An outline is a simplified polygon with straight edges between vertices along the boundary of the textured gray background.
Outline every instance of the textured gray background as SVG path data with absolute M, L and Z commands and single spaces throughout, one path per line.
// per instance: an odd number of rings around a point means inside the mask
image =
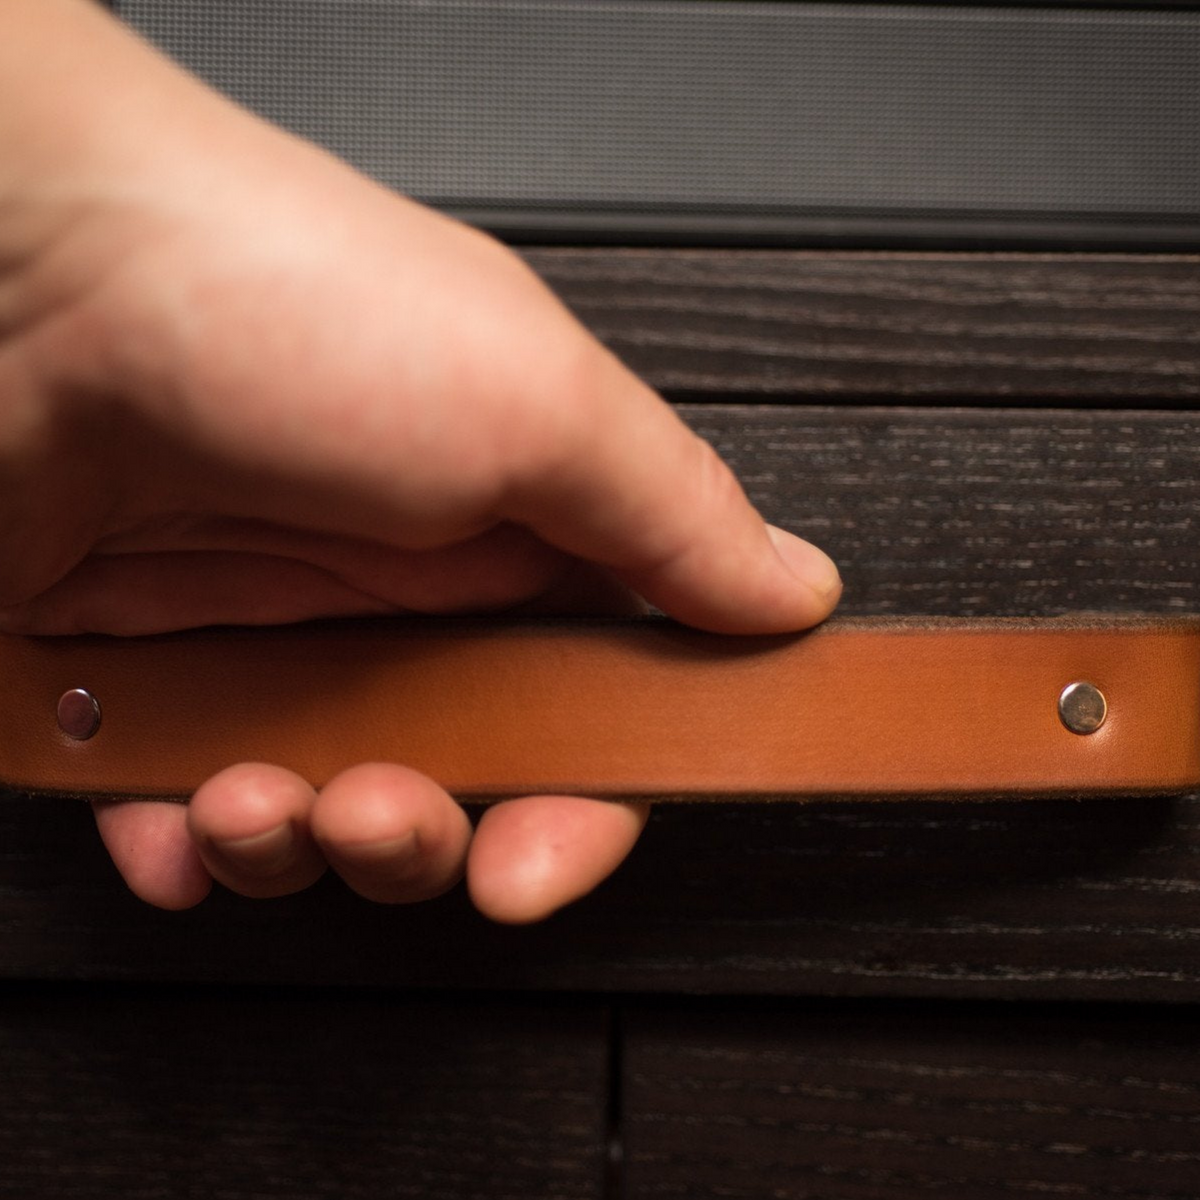
M 717 2 L 501 0 L 120 0 L 121 14 L 213 83 L 270 118 L 325 145 L 389 185 L 501 227 L 541 210 L 548 227 L 586 212 L 595 229 L 670 221 L 671 230 L 724 223 L 726 235 L 746 226 L 826 233 L 871 227 L 871 221 L 1057 222 L 1063 218 L 1119 226 L 1135 241 L 1140 227 L 1200 225 L 1200 12 L 1174 11 Z

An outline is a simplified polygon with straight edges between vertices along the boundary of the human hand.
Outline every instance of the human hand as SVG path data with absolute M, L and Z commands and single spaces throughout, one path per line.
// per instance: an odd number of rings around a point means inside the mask
M 82 0 L 0 0 L 7 31 L 0 66 L 0 627 L 15 633 L 136 635 L 210 624 L 271 624 L 332 615 L 630 609 L 638 595 L 683 621 L 720 632 L 769 633 L 803 628 L 827 616 L 841 590 L 835 567 L 819 550 L 763 523 L 717 456 L 576 323 L 518 258 L 488 238 L 374 185 L 314 148 L 254 119 L 183 74 Z M 556 796 L 524 797 L 490 807 L 475 830 L 438 784 L 398 764 L 361 764 L 320 790 L 271 764 L 238 764 L 205 783 L 187 807 L 131 801 L 95 805 L 100 832 L 118 869 L 138 896 L 169 909 L 198 903 L 215 879 L 246 896 L 276 896 L 308 886 L 329 866 L 370 899 L 405 902 L 439 894 L 465 874 L 476 906 L 499 921 L 532 921 L 586 892 L 622 861 L 646 818 L 643 807 Z

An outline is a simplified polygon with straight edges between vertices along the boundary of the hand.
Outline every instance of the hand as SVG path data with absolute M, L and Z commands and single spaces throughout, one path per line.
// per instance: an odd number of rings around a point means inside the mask
M 631 607 L 640 595 L 680 619 L 711 630 L 746 633 L 794 630 L 822 620 L 839 597 L 838 573 L 822 552 L 762 522 L 718 457 L 572 319 L 519 260 L 490 239 L 373 185 L 320 151 L 250 117 L 161 59 L 92 5 L 75 0 L 0 0 L 7 29 L 0 64 L 0 627 L 12 632 L 142 634 L 209 624 L 286 622 L 331 615 Z M 199 902 L 215 879 L 248 896 L 280 895 L 307 886 L 330 865 L 360 894 L 386 902 L 422 899 L 448 889 L 464 872 L 477 907 L 500 921 L 535 920 L 590 889 L 628 853 L 646 816 L 640 807 L 554 796 L 521 798 L 489 808 L 476 830 L 437 783 L 396 764 L 363 764 L 320 790 L 271 764 L 239 764 L 203 784 L 188 808 L 130 801 L 95 806 L 102 838 L 131 889 L 151 903 L 175 909 Z

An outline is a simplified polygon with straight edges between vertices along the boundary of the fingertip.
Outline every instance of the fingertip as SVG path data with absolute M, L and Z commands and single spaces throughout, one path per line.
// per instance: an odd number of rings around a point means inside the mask
M 252 838 L 271 830 L 282 820 L 297 813 L 306 814 L 315 794 L 312 788 L 298 776 L 286 769 L 263 763 L 246 762 L 232 766 L 211 777 L 198 788 L 186 810 L 189 830 L 195 837 L 228 840 Z
M 194 795 L 187 811 L 187 826 L 200 857 L 214 878 L 232 891 L 251 898 L 270 898 L 291 894 L 314 884 L 327 867 L 309 829 L 309 816 L 315 800 L 315 790 L 299 776 L 283 768 L 263 763 L 242 763 L 222 771 L 205 782 Z
M 647 572 L 625 573 L 627 583 L 670 616 L 694 627 L 731 635 L 783 634 L 807 629 L 824 621 L 836 607 L 842 595 L 842 579 L 832 559 L 816 546 L 780 528 L 763 523 L 752 509 L 744 510 L 741 530 L 720 535 L 712 529 L 690 544 L 682 553 Z
M 199 904 L 209 893 L 213 881 L 188 833 L 186 807 L 171 802 L 131 801 L 95 801 L 93 811 L 101 838 L 116 868 L 132 892 L 140 899 L 156 907 L 173 911 L 185 910 Z
M 536 922 L 589 893 L 618 867 L 631 851 L 646 822 L 649 810 L 647 805 L 559 796 L 535 796 L 499 803 L 486 811 L 479 823 L 467 862 L 467 886 L 473 902 L 482 914 L 501 924 L 526 924 Z
M 471 825 L 461 807 L 431 779 L 414 770 L 394 764 L 367 763 L 346 770 L 329 782 L 319 793 L 311 815 L 312 832 L 325 857 L 346 883 L 364 898 L 383 903 L 408 903 L 433 898 L 455 885 L 461 877 L 471 835 Z
M 801 588 L 812 595 L 803 608 L 802 617 L 806 626 L 818 623 L 829 615 L 840 601 L 843 589 L 843 582 L 837 566 L 833 559 L 818 547 L 790 532 L 772 524 L 766 524 L 765 529 L 769 540 L 783 566 Z

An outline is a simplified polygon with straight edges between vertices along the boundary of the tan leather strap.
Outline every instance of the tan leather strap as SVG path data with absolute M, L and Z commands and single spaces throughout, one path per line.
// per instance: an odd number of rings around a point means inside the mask
M 518 623 L 440 620 L 390 624 L 355 622 L 256 630 L 216 630 L 144 639 L 0 639 L 0 779 L 17 788 L 73 794 L 187 796 L 207 776 L 238 761 L 283 763 L 317 785 L 360 761 L 396 760 L 426 772 L 463 798 L 554 792 L 615 796 L 703 796 L 1122 793 L 1182 789 L 1200 783 L 1200 623 L 1193 621 L 834 621 L 809 634 L 782 638 L 723 638 L 656 621 Z M 1061 721 L 1057 701 L 1065 686 L 1080 681 L 1095 685 L 1108 701 L 1107 717 L 1096 733 L 1074 734 Z M 55 714 L 60 695 L 77 687 L 93 694 L 103 714 L 97 732 L 85 741 L 65 736 Z

